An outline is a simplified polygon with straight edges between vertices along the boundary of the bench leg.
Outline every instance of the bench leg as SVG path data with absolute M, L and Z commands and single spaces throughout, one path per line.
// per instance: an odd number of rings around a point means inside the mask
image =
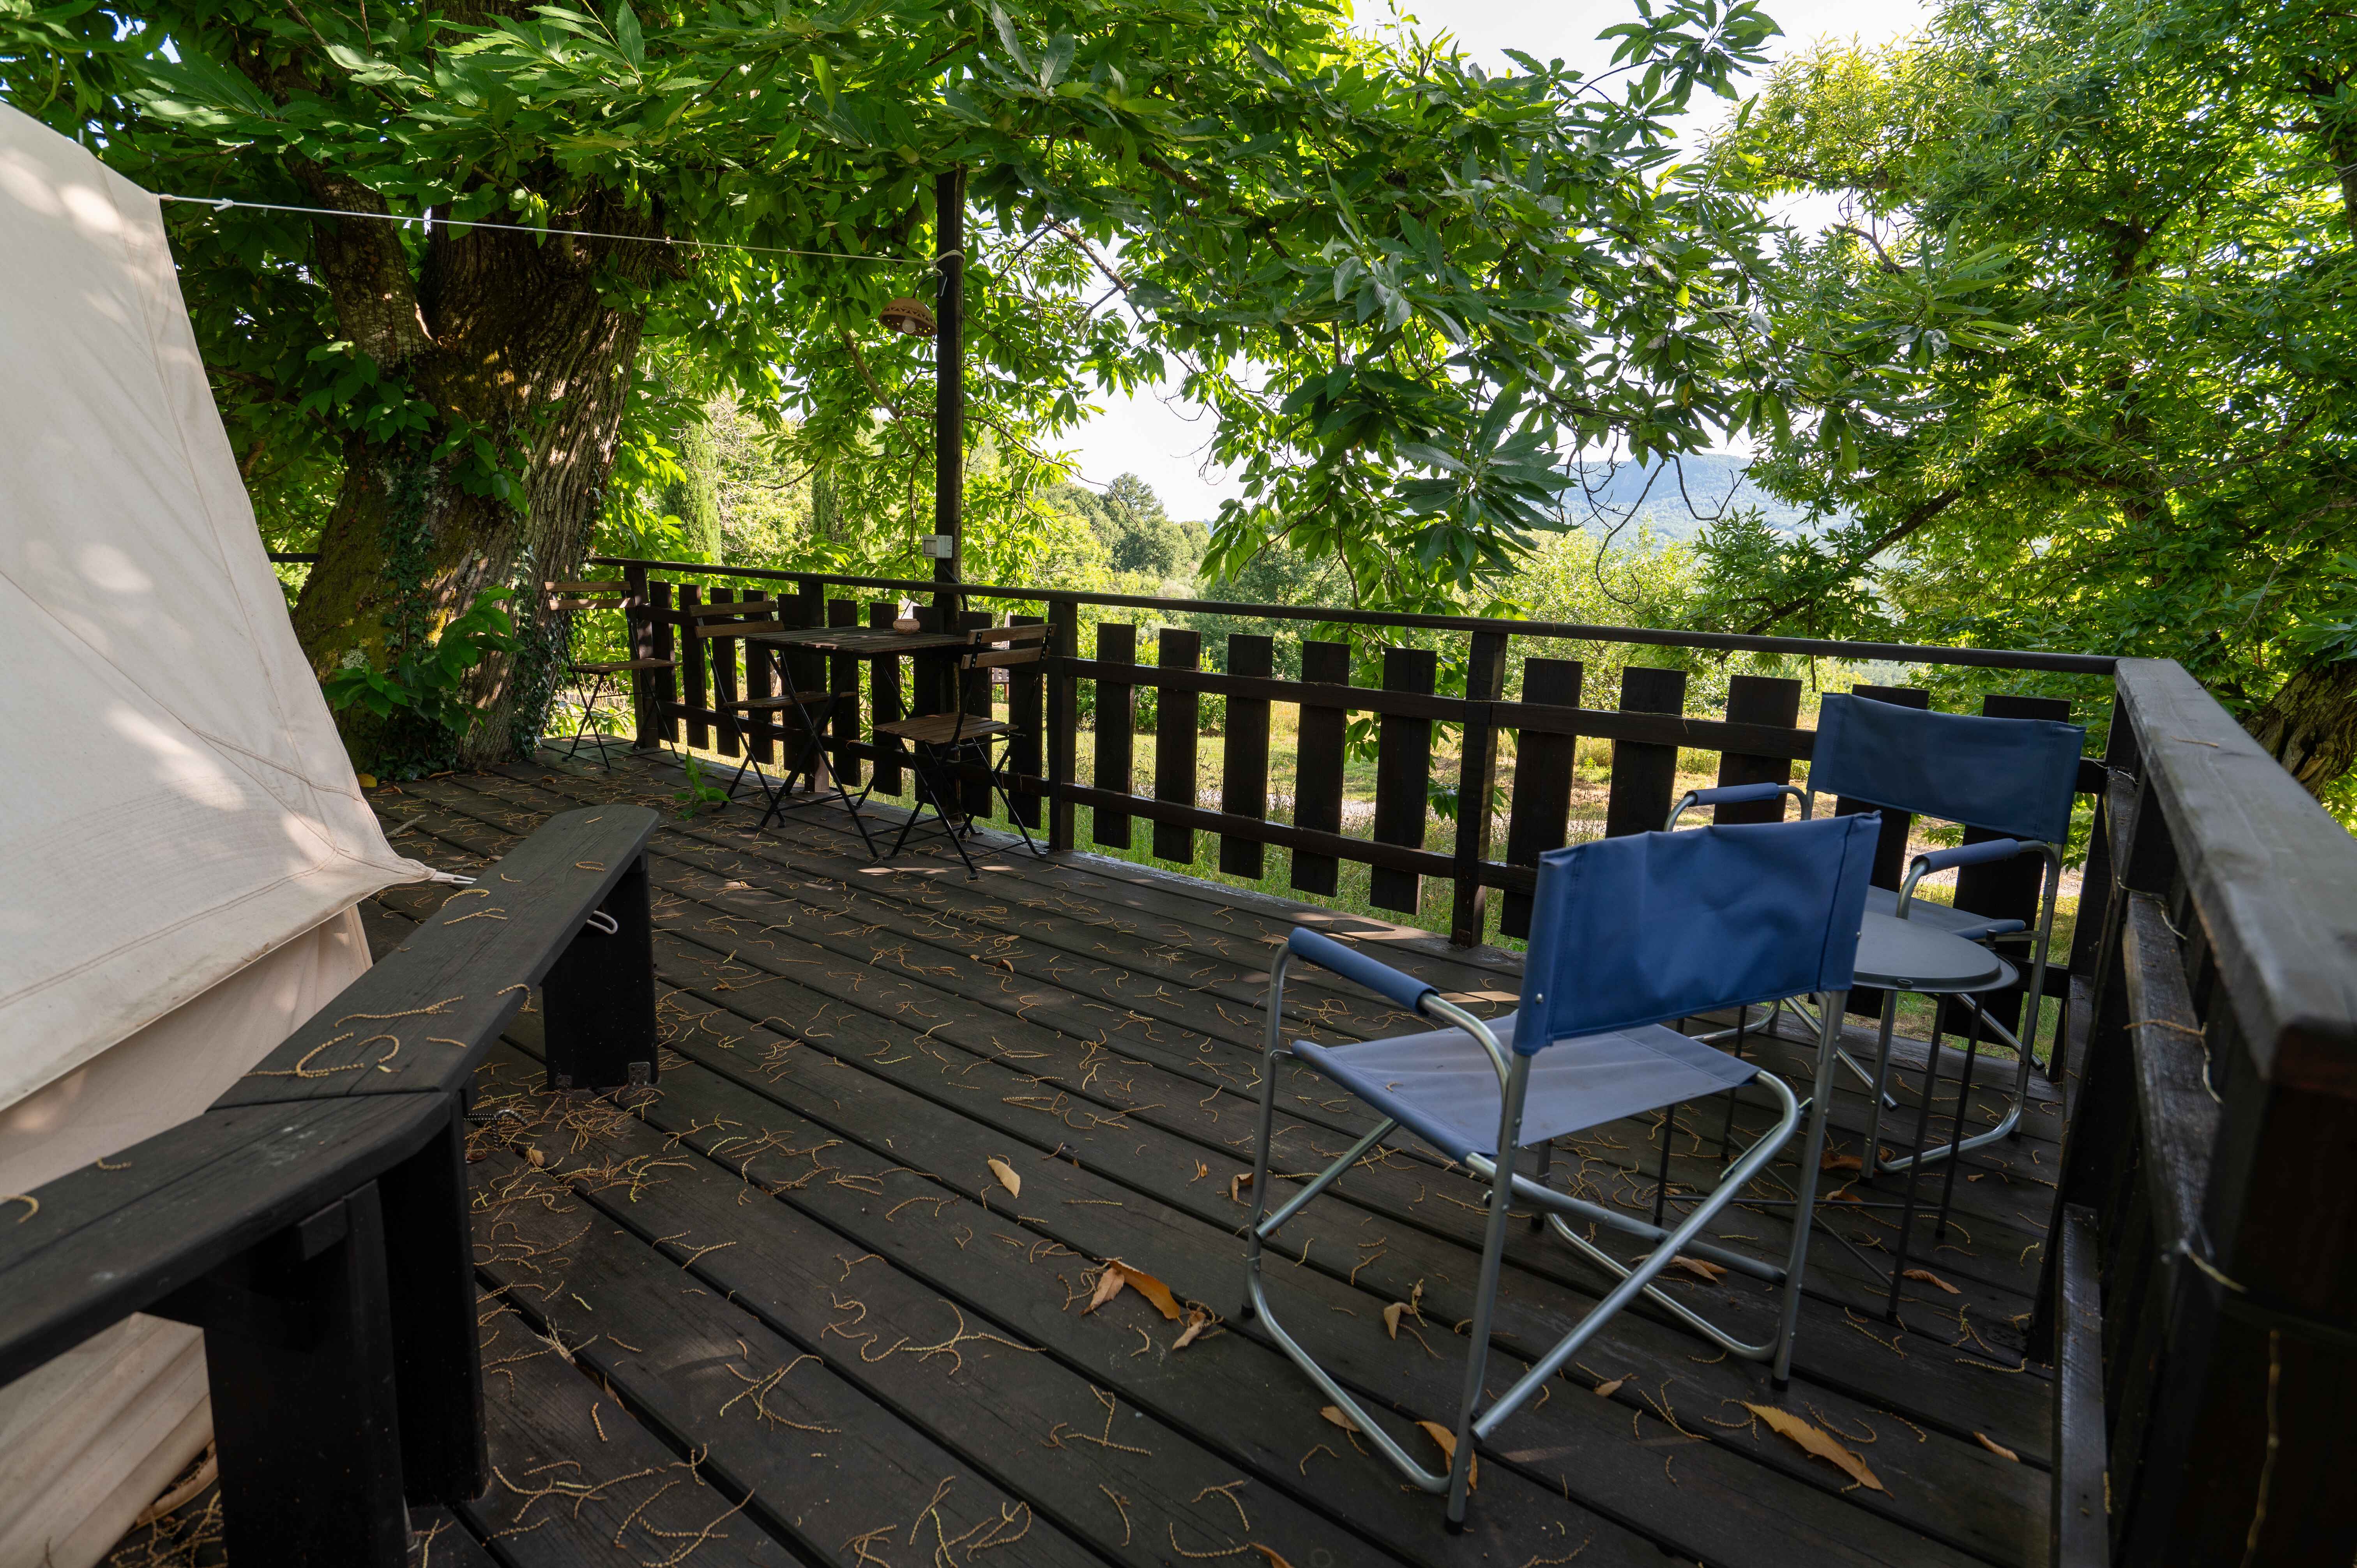
M 619 880 L 599 908 L 614 928 L 609 932 L 598 922 L 584 928 L 549 971 L 543 990 L 548 1089 L 553 1091 L 611 1089 L 654 1083 L 657 1078 L 655 1004 L 648 875 L 643 854 Z
M 421 1150 L 380 1178 L 405 1493 L 414 1504 L 452 1504 L 479 1497 L 490 1480 L 482 1422 L 483 1400 L 461 1106 L 454 1097 L 450 1121 Z
M 242 1568 L 333 1563 L 361 1568 L 397 1568 L 406 1558 L 408 1540 L 383 1230 L 378 1189 L 371 1182 L 173 1298 L 171 1315 L 203 1326 L 229 1558 Z

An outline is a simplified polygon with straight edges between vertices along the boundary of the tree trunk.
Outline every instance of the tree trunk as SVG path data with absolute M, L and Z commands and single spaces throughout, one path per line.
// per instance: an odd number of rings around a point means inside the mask
M 295 607 L 295 628 L 318 675 L 361 659 L 386 669 L 392 650 L 434 635 L 489 585 L 510 585 L 521 643 L 515 654 L 485 661 L 469 681 L 473 721 L 447 761 L 507 760 L 531 743 L 565 660 L 563 623 L 550 617 L 541 583 L 578 577 L 615 453 L 642 319 L 620 303 L 671 263 L 659 246 L 436 227 L 415 267 L 394 224 L 351 218 L 317 223 L 317 263 L 346 338 L 431 411 L 422 430 L 347 438 L 343 486 L 319 542 L 320 557 Z M 552 226 L 652 235 L 659 229 L 608 193 L 593 190 L 570 212 L 551 215 Z M 299 170 L 321 204 L 359 211 L 383 210 L 380 198 L 328 170 Z M 363 764 L 393 744 L 384 725 L 350 713 L 339 716 L 348 744 Z M 500 470 L 521 481 L 503 497 Z
M 2325 786 L 2347 773 L 2357 761 L 2357 660 L 2343 660 L 2308 667 L 2294 673 L 2246 723 L 2254 736 L 2312 794 L 2319 794 Z

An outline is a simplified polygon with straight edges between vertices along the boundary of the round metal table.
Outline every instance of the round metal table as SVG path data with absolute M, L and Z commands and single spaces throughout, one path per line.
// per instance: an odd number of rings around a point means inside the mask
M 1923 1147 L 1939 1065 L 1936 1045 L 1929 1054 L 1920 1099 L 1913 1153 L 1884 1161 L 1879 1138 L 1898 993 L 1901 991 L 1936 996 L 1974 994 L 2009 988 L 2019 982 L 2018 968 L 1986 947 L 1923 924 L 1870 911 L 1864 915 L 1855 962 L 1855 983 L 1884 989 L 1862 1169 L 1869 1175 L 1906 1171 L 1909 1185 L 1902 1208 L 1888 1317 L 1896 1316 L 1917 1203 L 1917 1174 L 1929 1156 L 1944 1157 L 1948 1165 L 1939 1210 L 1943 1232 L 1958 1160 L 1964 1146 L 1964 1121 L 1978 1041 L 1977 1013 L 1960 1081 L 1952 1133 L 1945 1148 L 1929 1152 Z
M 1856 981 L 1858 984 L 1927 994 L 1958 994 L 2006 988 L 2018 982 L 2018 972 L 2010 962 L 1986 947 L 1922 924 L 1871 911 L 1864 914 L 1855 963 Z M 1886 1055 L 1889 1031 L 1886 1024 L 1883 1039 Z

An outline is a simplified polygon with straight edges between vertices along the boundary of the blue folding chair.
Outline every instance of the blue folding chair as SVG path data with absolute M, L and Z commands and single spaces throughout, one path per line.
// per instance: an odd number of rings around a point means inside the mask
M 1895 997 L 1886 1000 L 1875 1067 L 1869 1078 L 1875 1093 L 1867 1144 L 1880 1171 L 1910 1170 L 1987 1144 L 2015 1132 L 2026 1096 L 2085 728 L 2056 721 L 1949 714 L 1846 693 L 1824 696 L 1805 792 L 1791 785 L 1753 785 L 1688 792 L 1671 815 L 1671 826 L 1689 806 L 1796 796 L 1807 818 L 1813 796 L 1825 793 L 2002 836 L 1915 855 L 1900 888 L 1870 888 L 1867 908 L 1990 946 L 2008 939 L 2030 943 L 2027 1024 L 2018 1036 L 1987 1013 L 1979 997 L 1961 998 L 1978 1027 L 2015 1051 L 2018 1059 L 2011 1104 L 1997 1124 L 1983 1133 L 1887 1160 L 1879 1158 L 1882 1112 L 1896 1105 L 1887 1091 Z M 1948 868 L 2032 855 L 2045 860 L 2043 888 L 2035 933 L 2019 919 L 1996 919 L 1914 897 L 1922 876 Z
M 1272 966 L 1248 1251 L 1248 1316 L 1259 1316 L 1280 1346 L 1415 1487 L 1447 1496 L 1449 1528 L 1462 1528 L 1473 1449 L 1641 1292 L 1733 1354 L 1770 1362 L 1780 1388 L 1787 1379 L 1828 1095 L 1832 1042 L 1848 990 L 1879 820 L 1869 813 L 1800 823 L 1727 826 L 1678 834 L 1649 833 L 1584 843 L 1541 856 L 1520 1007 L 1488 1024 L 1441 997 L 1434 987 L 1314 931 L 1297 926 Z M 1293 1339 L 1271 1312 L 1261 1277 L 1261 1250 L 1273 1234 L 1378 1144 L 1402 1126 L 1491 1187 L 1453 1460 L 1438 1474 L 1416 1462 Z M 1780 1118 L 1670 1230 L 1557 1191 L 1514 1171 L 1514 1151 L 1584 1129 L 1757 1083 L 1775 1097 Z M 1781 1079 L 1663 1026 L 1667 1021 L 1808 993 L 1817 994 L 1825 1022 L 1788 1259 L 1781 1267 L 1696 1240 L 1702 1230 L 1789 1143 L 1803 1110 Z M 1517 1200 L 1540 1206 L 1556 1232 L 1620 1281 L 1575 1327 L 1476 1419 L 1510 1208 Z M 1379 1124 L 1272 1214 L 1266 1210 L 1278 1061 L 1294 1055 L 1378 1112 Z M 1297 959 L 1329 970 L 1445 1026 L 1437 1031 L 1333 1047 L 1285 1037 L 1281 1011 L 1286 968 Z M 1681 1251 L 1784 1285 L 1776 1327 L 1768 1341 L 1749 1344 L 1709 1323 L 1652 1283 Z M 1654 1243 L 1648 1257 L 1628 1267 L 1574 1230 L 1566 1217 L 1606 1225 Z

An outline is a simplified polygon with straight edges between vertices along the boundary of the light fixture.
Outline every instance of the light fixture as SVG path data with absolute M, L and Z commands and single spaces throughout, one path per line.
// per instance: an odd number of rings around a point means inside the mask
M 938 329 L 933 313 L 922 301 L 910 297 L 899 297 L 888 301 L 882 308 L 879 320 L 889 329 L 909 336 L 929 338 L 935 336 Z

